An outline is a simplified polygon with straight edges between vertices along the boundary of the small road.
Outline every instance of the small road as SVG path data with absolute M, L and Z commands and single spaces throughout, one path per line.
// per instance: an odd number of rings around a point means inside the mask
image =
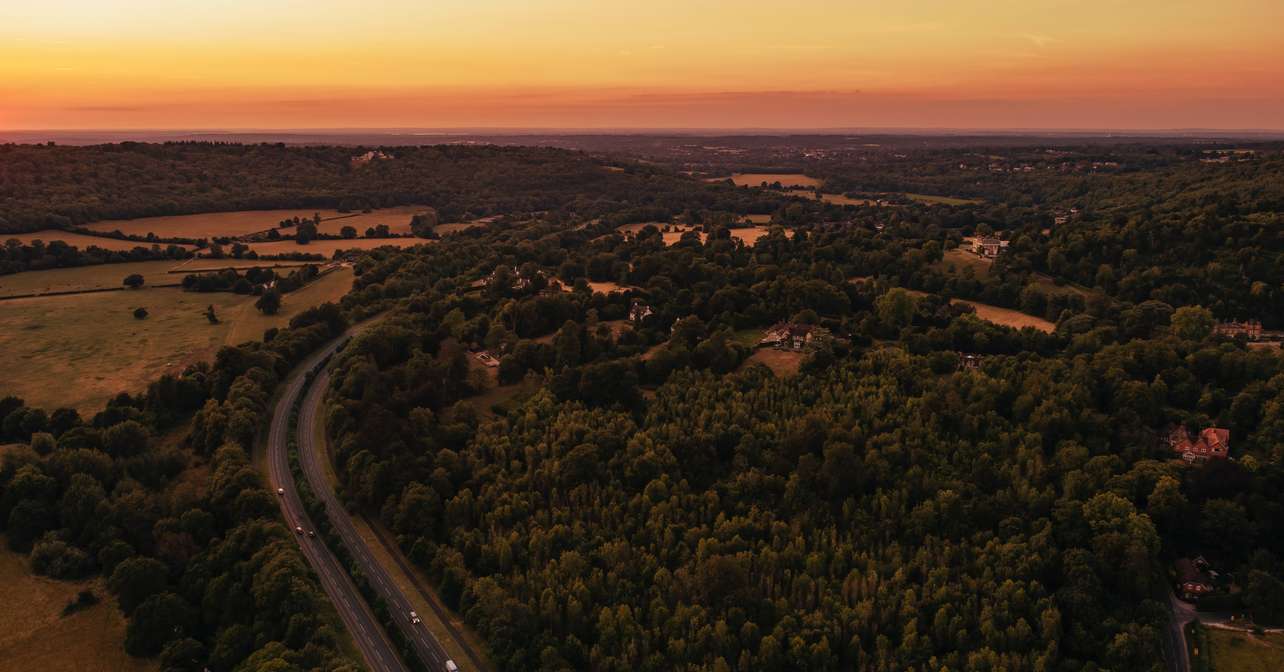
M 1184 631 L 1185 626 L 1196 618 L 1196 611 L 1193 606 L 1178 599 L 1173 592 L 1169 589 L 1168 597 L 1172 614 L 1172 618 L 1163 635 L 1163 645 L 1165 658 L 1169 663 L 1169 669 L 1173 672 L 1190 672 L 1189 649 Z
M 324 393 L 328 385 L 329 371 L 321 371 L 307 392 L 299 411 L 298 449 L 301 468 L 313 492 L 323 502 L 333 529 L 339 536 L 357 566 L 386 605 L 406 640 L 410 642 L 419 658 L 431 670 L 445 670 L 449 656 L 441 644 L 425 626 L 410 622 L 409 615 L 414 607 L 386 570 L 378 561 L 356 529 L 342 504 L 338 501 L 323 462 L 327 457 L 315 439 L 313 430 Z M 466 642 L 460 641 L 461 645 L 467 650 Z
M 370 669 L 379 672 L 409 672 L 407 668 L 342 564 L 318 537 L 314 538 L 304 534 L 295 534 L 296 540 L 355 642 Z M 289 421 L 293 405 L 306 386 L 306 374 L 331 355 L 361 327 L 355 327 L 316 352 L 296 368 L 287 379 L 284 390 L 274 409 L 267 445 L 267 458 L 270 484 L 274 491 L 278 488 L 285 490 L 279 497 L 282 513 L 290 530 L 300 526 L 307 532 L 315 529 L 299 497 L 289 468 L 288 457 Z

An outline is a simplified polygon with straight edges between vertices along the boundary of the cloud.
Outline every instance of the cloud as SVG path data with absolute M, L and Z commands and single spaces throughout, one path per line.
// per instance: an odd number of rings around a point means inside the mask
M 1040 49 L 1045 48 L 1050 44 L 1060 43 L 1061 40 L 1047 35 L 1034 33 L 1023 34 L 1022 37 L 1027 40 Z

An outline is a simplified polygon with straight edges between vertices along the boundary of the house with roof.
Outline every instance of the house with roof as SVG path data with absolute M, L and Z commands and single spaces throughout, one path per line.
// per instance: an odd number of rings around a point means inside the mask
M 814 325 L 780 322 L 768 328 L 758 343 L 758 347 L 770 347 L 781 350 L 801 351 L 811 348 L 818 347 L 830 337 L 827 329 Z
M 979 237 L 974 241 L 973 248 L 973 252 L 979 256 L 992 259 L 997 257 L 1003 249 L 1008 246 L 1008 241 L 1004 241 L 993 237 Z
M 634 323 L 640 323 L 647 318 L 654 314 L 650 306 L 640 301 L 634 301 L 630 307 L 629 316 L 629 320 Z
M 1245 337 L 1248 341 L 1256 341 L 1261 339 L 1263 330 L 1260 320 L 1249 320 L 1247 321 L 1233 321 L 1219 322 L 1214 328 L 1214 333 L 1227 338 L 1235 338 L 1241 336 Z
M 1176 588 L 1182 599 L 1188 601 L 1193 601 L 1214 591 L 1215 587 L 1212 577 L 1207 570 L 1207 564 L 1202 558 L 1180 558 L 1174 563 L 1175 579 Z
M 1214 427 L 1204 428 L 1196 437 L 1185 425 L 1180 425 L 1173 428 L 1169 433 L 1167 441 L 1171 450 L 1187 462 L 1204 461 L 1211 459 L 1227 459 L 1229 455 L 1229 443 L 1230 433 L 1228 429 Z

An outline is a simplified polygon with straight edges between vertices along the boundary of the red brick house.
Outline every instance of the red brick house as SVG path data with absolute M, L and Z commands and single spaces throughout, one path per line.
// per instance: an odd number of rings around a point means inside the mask
M 1210 593 L 1215 589 L 1210 576 L 1199 566 L 1202 564 L 1188 558 L 1182 558 L 1175 561 L 1176 586 L 1183 600 L 1191 601 Z
M 1197 437 L 1193 437 L 1188 429 L 1183 424 L 1171 429 L 1168 440 L 1169 445 L 1172 450 L 1188 462 L 1228 458 L 1230 433 L 1227 429 L 1212 427 L 1202 430 Z

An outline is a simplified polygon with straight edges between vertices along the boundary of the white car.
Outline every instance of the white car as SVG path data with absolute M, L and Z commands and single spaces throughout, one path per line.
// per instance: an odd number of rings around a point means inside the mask
M 296 526 L 295 530 L 297 534 L 301 535 L 304 533 L 304 529 L 300 526 Z
M 446 672 L 458 672 L 459 669 L 453 660 L 448 659 L 445 663 L 445 668 Z
M 282 497 L 285 493 L 284 487 L 280 487 L 277 490 L 277 494 Z
M 411 623 L 417 625 L 421 623 L 421 619 L 420 619 L 415 611 L 411 611 L 409 614 L 409 619 Z

